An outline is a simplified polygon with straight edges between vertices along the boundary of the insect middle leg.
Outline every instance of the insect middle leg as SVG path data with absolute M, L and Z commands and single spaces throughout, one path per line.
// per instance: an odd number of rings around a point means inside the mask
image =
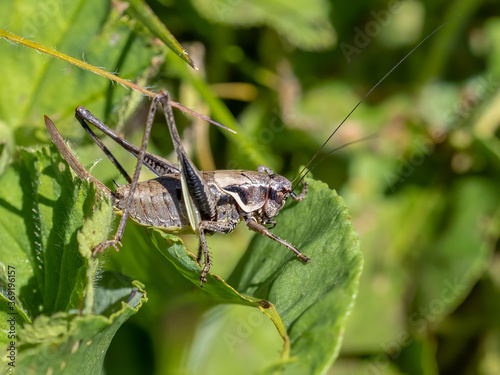
M 197 259 L 198 263 L 202 266 L 201 259 L 203 254 L 203 262 L 204 266 L 201 273 L 200 278 L 200 285 L 202 288 L 203 283 L 207 282 L 206 277 L 210 269 L 211 263 L 210 255 L 206 241 L 206 232 L 215 232 L 223 234 L 227 234 L 234 230 L 237 224 L 229 222 L 221 222 L 201 221 L 198 234 L 200 239 L 199 244 Z

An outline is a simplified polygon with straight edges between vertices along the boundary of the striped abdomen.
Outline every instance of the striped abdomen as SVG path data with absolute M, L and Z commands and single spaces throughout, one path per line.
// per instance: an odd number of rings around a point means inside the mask
M 135 191 L 130 212 L 130 218 L 141 225 L 156 227 L 171 233 L 192 233 L 182 196 L 181 183 L 177 174 L 173 174 L 142 182 L 139 182 Z M 114 194 L 115 200 L 115 209 L 121 214 L 125 208 L 126 201 L 130 191 L 130 185 L 125 185 L 119 187 Z

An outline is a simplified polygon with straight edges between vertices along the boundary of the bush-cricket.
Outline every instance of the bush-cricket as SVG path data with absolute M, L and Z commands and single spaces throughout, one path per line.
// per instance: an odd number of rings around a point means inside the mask
M 76 118 L 127 180 L 130 184 L 120 186 L 113 192 L 89 173 L 78 161 L 69 149 L 51 120 L 45 115 L 45 122 L 50 135 L 62 155 L 80 178 L 92 180 L 98 189 L 112 199 L 115 212 L 123 214 L 114 237 L 94 247 L 94 255 L 112 245 L 118 250 L 128 217 L 142 225 L 156 227 L 171 233 L 196 233 L 199 239 L 198 261 L 202 269 L 199 285 L 203 286 L 210 268 L 211 262 L 205 235 L 214 232 L 226 234 L 232 231 L 240 221 L 244 221 L 248 228 L 278 242 L 294 252 L 302 262 L 307 263 L 311 260 L 291 244 L 269 232 L 276 223 L 273 219 L 277 216 L 289 197 L 300 202 L 307 194 L 307 183 L 303 184 L 302 192 L 298 195 L 294 191 L 309 171 L 308 167 L 316 158 L 333 136 L 368 95 L 417 48 L 445 24 L 443 24 L 428 35 L 407 54 L 383 77 L 369 90 L 331 134 L 295 179 L 291 181 L 260 165 L 257 171 L 235 170 L 199 171 L 187 155 L 182 145 L 175 123 L 168 93 L 163 89 L 154 97 L 148 114 L 141 147 L 134 146 L 116 134 L 89 111 L 80 105 L 76 110 Z M 176 154 L 178 164 L 172 163 L 158 156 L 148 153 L 146 149 L 155 114 L 159 104 L 163 109 Z M 90 123 L 106 134 L 138 159 L 132 179 L 106 147 L 86 124 Z M 138 182 L 140 171 L 143 164 L 158 177 L 148 181 Z

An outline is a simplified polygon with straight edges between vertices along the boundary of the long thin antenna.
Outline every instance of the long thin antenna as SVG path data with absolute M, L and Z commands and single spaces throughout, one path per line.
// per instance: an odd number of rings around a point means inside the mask
M 440 29 L 456 19 L 458 16 L 441 25 L 434 30 L 430 33 L 422 40 L 409 52 L 387 73 L 368 91 L 356 105 L 348 114 L 337 127 L 320 147 L 314 155 L 295 178 L 292 181 L 292 183 L 300 177 L 304 171 L 308 170 L 299 180 L 292 189 L 293 192 L 299 183 L 300 184 L 307 174 L 309 172 L 308 167 L 314 160 L 334 135 L 347 120 L 351 115 L 358 107 L 372 92 L 376 88 L 405 60 L 418 48 L 427 40 Z
M 362 138 L 351 141 L 341 145 L 321 156 L 322 157 L 318 160 L 317 160 L 315 164 L 309 168 L 308 169 L 308 173 L 310 172 L 326 158 L 332 154 L 342 149 L 355 144 L 367 141 L 372 140 L 378 137 L 379 135 L 375 133 Z M 305 176 L 303 176 L 303 178 L 299 181 L 302 181 Z

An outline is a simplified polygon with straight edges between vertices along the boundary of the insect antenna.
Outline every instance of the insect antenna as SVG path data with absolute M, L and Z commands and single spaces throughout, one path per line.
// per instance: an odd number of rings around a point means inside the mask
M 299 183 L 304 179 L 306 175 L 310 172 L 326 158 L 335 152 L 352 145 L 354 144 L 363 142 L 374 139 L 378 137 L 378 133 L 375 133 L 365 137 L 348 142 L 334 149 L 323 155 L 309 168 L 308 167 L 307 173 L 303 176 L 299 182 Z
M 292 181 L 292 185 L 297 179 L 299 179 L 292 188 L 292 192 L 296 189 L 298 185 L 302 182 L 306 175 L 310 172 L 312 168 L 308 168 L 311 164 L 317 157 L 321 151 L 335 134 L 342 126 L 352 114 L 367 97 L 403 62 L 418 48 L 428 39 L 443 27 L 457 18 L 458 16 L 439 26 L 431 32 L 423 39 L 409 52 L 392 68 L 369 90 L 354 107 L 335 129 L 326 140 L 320 147 L 309 161 Z M 334 151 L 338 150 L 339 148 L 337 148 L 320 159 L 313 167 L 314 167 L 323 159 Z M 351 143 L 348 143 L 340 147 L 343 148 Z

